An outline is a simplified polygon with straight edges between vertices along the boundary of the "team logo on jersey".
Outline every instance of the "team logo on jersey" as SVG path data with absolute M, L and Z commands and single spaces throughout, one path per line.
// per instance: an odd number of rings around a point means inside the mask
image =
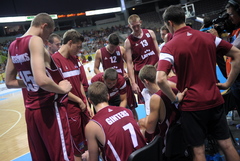
M 116 51 L 117 56 L 120 56 L 120 52 L 118 51 Z
M 191 36 L 193 34 L 188 32 L 187 31 L 187 36 Z
M 112 112 L 113 110 L 112 109 L 108 109 L 108 112 Z
M 105 57 L 104 60 L 107 60 L 109 58 Z
M 149 33 L 146 33 L 146 35 L 148 38 L 151 37 Z
M 140 44 L 136 43 L 135 46 L 138 46 Z

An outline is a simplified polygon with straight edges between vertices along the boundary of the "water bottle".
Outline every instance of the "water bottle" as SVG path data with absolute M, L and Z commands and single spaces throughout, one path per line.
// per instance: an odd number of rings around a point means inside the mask
M 228 125 L 232 125 L 233 124 L 232 115 L 232 111 L 229 111 L 226 117 Z
M 240 142 L 239 138 L 235 138 L 236 146 L 235 147 L 239 155 L 240 155 Z
M 236 129 L 240 129 L 240 124 L 237 124 L 236 127 Z

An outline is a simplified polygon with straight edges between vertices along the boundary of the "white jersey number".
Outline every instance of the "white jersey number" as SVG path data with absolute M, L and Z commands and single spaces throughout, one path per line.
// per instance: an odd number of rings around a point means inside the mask
M 21 78 L 22 78 L 24 82 L 27 87 L 27 90 L 30 91 L 36 91 L 40 88 L 39 87 L 35 82 L 32 74 L 30 71 L 20 71 L 19 74 Z
M 138 146 L 138 142 L 137 140 L 136 133 L 132 124 L 130 123 L 127 124 L 122 127 L 124 130 L 125 131 L 129 130 L 129 131 L 131 138 L 134 148 Z M 117 161 L 120 161 L 120 158 L 111 142 L 110 141 L 109 139 L 107 142 L 107 143 L 110 148 L 111 149 L 114 156 Z
M 111 58 L 110 56 L 111 62 L 112 63 L 117 63 L 117 57 L 116 56 L 112 56 Z
M 146 41 L 145 39 L 140 42 L 143 47 L 149 46 L 148 45 L 147 39 Z
M 136 133 L 132 124 L 130 123 L 126 124 L 124 127 L 123 125 L 123 129 L 126 130 L 124 131 L 129 130 L 131 137 L 131 138 L 134 148 L 138 146 L 138 141 L 137 140 Z

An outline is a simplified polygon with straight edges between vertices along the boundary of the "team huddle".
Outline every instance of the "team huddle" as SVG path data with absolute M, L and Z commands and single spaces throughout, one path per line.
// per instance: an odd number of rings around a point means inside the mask
M 162 160 L 170 161 L 206 160 L 204 142 L 209 133 L 216 139 L 227 160 L 232 161 L 240 161 L 239 156 L 232 143 L 225 115 L 224 100 L 219 89 L 227 89 L 233 85 L 240 71 L 240 50 L 231 44 L 211 34 L 195 30 L 185 24 L 185 11 L 179 6 L 170 6 L 165 11 L 163 15 L 164 24 L 173 36 L 167 33 L 168 38 L 164 45 L 159 49 L 155 34 L 152 30 L 141 28 L 142 21 L 137 14 L 129 15 L 128 24 L 132 31 L 125 41 L 124 46 L 120 46 L 120 41 L 117 34 L 113 33 L 108 36 L 108 44 L 96 51 L 94 66 L 94 75 L 91 79 L 89 85 L 83 66 L 77 56 L 85 38 L 77 31 L 72 29 L 65 32 L 62 39 L 58 36 L 50 36 L 54 29 L 54 21 L 47 13 L 39 13 L 31 23 L 30 27 L 26 33 L 12 42 L 9 48 L 8 59 L 6 70 L 6 84 L 8 88 L 22 88 L 24 100 L 29 146 L 33 161 L 79 161 L 83 160 L 92 161 L 97 161 L 101 159 L 105 161 L 127 161 L 130 154 L 136 150 L 146 146 L 156 135 L 160 135 L 162 140 Z M 218 83 L 216 76 L 216 57 L 225 55 L 232 58 L 230 73 L 225 83 Z M 136 110 L 138 104 L 144 104 L 147 116 L 139 120 Z M 181 130 L 170 134 L 170 129 L 178 124 Z M 170 139 L 176 136 L 183 138 L 173 144 Z M 53 41 L 58 41 L 58 48 L 54 51 Z M 173 151 L 169 150 L 171 146 L 177 146 L 178 150 Z M 101 64 L 103 68 L 103 73 L 99 70 Z

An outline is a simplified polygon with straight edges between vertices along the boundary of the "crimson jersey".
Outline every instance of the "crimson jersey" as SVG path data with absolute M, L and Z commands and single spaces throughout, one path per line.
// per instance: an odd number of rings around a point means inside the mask
M 174 123 L 178 121 L 180 117 L 180 113 L 177 109 L 174 104 L 172 104 L 170 99 L 160 90 L 154 94 L 159 95 L 157 96 L 161 97 L 161 98 L 164 103 L 166 111 L 166 115 L 164 120 L 160 123 L 159 121 L 158 124 L 158 129 L 160 132 L 160 134 L 159 134 L 164 140 L 163 152 L 165 151 L 166 141 L 166 135 L 170 126 Z M 173 87 L 173 91 L 176 95 L 178 92 L 178 90 L 174 88 Z
M 109 100 L 114 99 L 114 97 L 120 94 L 121 95 L 126 93 L 126 82 L 124 78 L 124 77 L 119 74 L 118 73 L 118 77 L 116 85 L 114 86 L 110 89 L 108 89 L 108 91 L 110 98 Z M 105 73 L 100 73 L 96 75 L 91 79 L 91 83 L 98 81 L 103 82 L 104 84 L 103 75 Z
M 116 70 L 120 75 L 124 76 L 124 63 L 120 48 L 119 46 L 118 46 L 115 52 L 111 54 L 107 51 L 106 47 L 101 48 L 101 52 L 102 62 L 103 70 L 106 70 L 108 68 L 112 68 L 116 69 Z M 128 99 L 127 100 L 127 104 L 130 109 L 133 109 L 137 107 L 136 99 L 133 92 L 131 87 L 130 82 L 129 80 L 126 80 L 127 85 L 126 88 L 127 95 Z
M 27 88 L 27 92 L 23 92 L 25 100 L 24 103 L 25 103 L 25 107 L 31 109 L 37 109 L 45 107 L 53 106 L 54 104 L 54 100 L 58 97 L 63 96 L 50 92 L 46 91 L 39 87 L 36 83 L 33 77 L 33 74 L 31 69 L 30 58 L 31 57 L 29 49 L 29 42 L 32 36 L 33 35 L 29 35 L 21 38 L 18 38 L 14 41 L 11 44 L 9 48 L 9 52 L 12 59 L 14 65 L 25 84 Z M 51 66 L 53 69 L 46 68 L 46 72 L 49 77 L 50 77 L 58 83 L 59 81 L 63 79 L 57 68 L 55 67 L 53 62 L 51 62 Z M 53 74 L 56 76 L 51 76 L 51 74 Z
M 50 92 L 44 90 L 39 87 L 34 80 L 30 62 L 31 56 L 29 49 L 29 42 L 33 35 L 29 35 L 24 37 L 18 38 L 10 44 L 9 50 L 10 56 L 14 65 L 25 84 L 27 88 L 23 90 L 24 97 L 24 102 L 26 109 L 25 115 L 28 132 L 28 137 L 29 147 L 31 152 L 31 156 L 33 160 L 74 160 L 73 150 L 70 133 L 69 125 L 67 119 L 66 107 L 67 99 L 67 94 L 63 95 Z M 46 74 L 51 78 L 57 83 L 64 79 L 53 61 L 50 62 L 51 69 L 46 68 Z
M 123 76 L 124 70 L 124 63 L 121 52 L 120 47 L 118 46 L 114 53 L 110 54 L 107 50 L 106 47 L 104 47 L 100 49 L 101 53 L 102 61 L 103 70 L 106 70 L 108 68 L 114 68 L 117 72 Z
M 140 71 L 141 68 L 145 65 L 154 65 L 158 62 L 159 58 L 156 47 L 152 38 L 151 35 L 147 29 L 142 29 L 143 34 L 142 38 L 138 38 L 132 35 L 132 34 L 128 36 L 128 39 L 131 45 L 132 56 L 132 60 L 134 65 L 134 70 L 136 71 Z
M 63 77 L 69 81 L 72 85 L 74 88 L 71 89 L 71 93 L 72 93 L 80 98 L 86 103 L 86 98 L 81 92 L 80 88 L 80 84 L 82 81 L 82 74 L 80 69 L 80 65 L 81 65 L 77 57 L 71 56 L 68 58 L 63 57 L 59 52 L 57 52 L 53 54 L 52 57 L 62 73 Z M 80 107 L 79 109 L 79 104 L 70 100 L 68 102 L 68 106 L 67 110 L 69 117 L 76 115 L 78 116 L 81 111 Z
M 204 110 L 219 106 L 219 105 L 223 104 L 224 101 L 218 88 L 216 85 L 217 81 L 216 74 L 216 54 L 227 53 L 231 49 L 232 45 L 223 40 L 212 35 L 208 33 L 206 33 L 192 29 L 187 26 L 177 30 L 174 34 L 173 39 L 163 46 L 161 52 L 157 70 L 162 71 L 169 72 L 173 64 L 175 69 L 178 80 L 177 85 L 178 90 L 182 92 L 185 88 L 189 88 L 188 89 L 185 96 L 180 104 L 181 105 L 179 109 L 183 111 L 193 111 Z M 186 49 L 186 44 L 190 43 L 195 45 L 189 45 Z
M 90 120 L 95 122 L 101 127 L 104 132 L 105 136 L 105 141 L 104 145 L 100 145 L 100 147 L 103 153 L 103 159 L 106 161 L 127 161 L 128 158 L 131 153 L 136 150 L 146 145 L 143 135 L 141 133 L 136 121 L 133 116 L 132 112 L 130 110 L 123 107 L 111 106 L 107 106 L 97 112 L 97 114 Z

